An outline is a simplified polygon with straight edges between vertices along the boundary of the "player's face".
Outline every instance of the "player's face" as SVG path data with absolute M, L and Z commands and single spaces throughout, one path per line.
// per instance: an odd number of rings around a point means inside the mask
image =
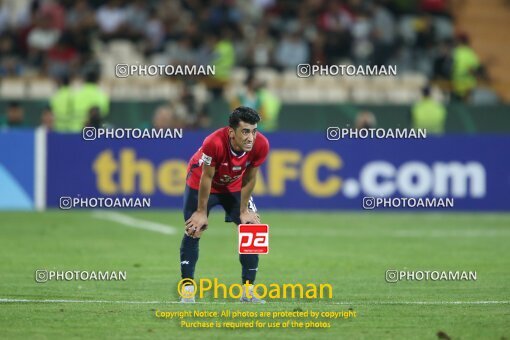
M 240 120 L 239 126 L 235 130 L 230 128 L 230 136 L 232 141 L 232 145 L 237 152 L 241 150 L 247 152 L 251 151 L 253 147 L 256 138 L 257 132 L 257 124 L 251 124 L 241 121 Z

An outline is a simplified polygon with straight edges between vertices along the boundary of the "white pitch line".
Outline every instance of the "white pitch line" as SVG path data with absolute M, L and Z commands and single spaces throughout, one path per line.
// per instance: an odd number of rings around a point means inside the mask
M 135 228 L 157 232 L 165 234 L 176 234 L 176 228 L 172 226 L 150 221 L 139 219 L 117 212 L 95 211 L 92 215 L 94 218 L 116 222 L 123 225 Z
M 319 302 L 319 305 L 491 305 L 510 304 L 510 301 L 486 300 L 488 301 L 371 301 L 349 302 Z M 178 301 L 133 301 L 111 300 L 80 300 L 58 299 L 47 299 L 43 300 L 29 299 L 0 298 L 0 303 L 72 303 L 95 304 L 138 304 L 142 305 L 147 304 L 182 304 Z M 292 301 L 280 301 L 270 302 L 269 300 L 268 305 L 297 304 L 308 304 L 308 302 Z M 231 303 L 238 304 L 244 304 L 236 301 L 229 301 L 221 302 L 217 301 L 205 302 L 198 301 L 194 304 L 216 304 L 223 305 Z

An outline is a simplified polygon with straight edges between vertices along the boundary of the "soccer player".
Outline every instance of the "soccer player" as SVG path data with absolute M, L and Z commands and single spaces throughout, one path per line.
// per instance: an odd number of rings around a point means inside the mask
M 184 197 L 184 205 L 185 233 L 182 240 L 180 250 L 181 272 L 182 279 L 188 278 L 193 279 L 195 267 L 198 259 L 200 237 L 207 228 L 208 224 L 208 215 L 211 208 L 217 205 L 221 205 L 226 213 L 225 221 L 238 224 L 255 223 L 261 223 L 251 196 L 255 185 L 258 168 L 265 160 L 269 151 L 269 144 L 267 138 L 257 131 L 257 124 L 260 120 L 258 113 L 253 109 L 246 107 L 237 107 L 229 116 L 229 126 L 221 128 L 206 137 L 201 147 L 192 157 L 188 165 L 188 172 Z M 252 284 L 255 280 L 259 259 L 257 254 L 240 254 L 239 258 L 242 266 L 242 282 Z M 265 303 L 244 290 L 241 302 Z M 194 298 L 182 297 L 181 302 L 194 302 Z M 188 291 L 193 291 L 194 286 L 188 285 L 183 288 Z

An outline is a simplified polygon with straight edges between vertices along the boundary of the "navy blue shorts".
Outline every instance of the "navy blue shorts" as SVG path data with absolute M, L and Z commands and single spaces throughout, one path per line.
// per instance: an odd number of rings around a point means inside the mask
M 225 211 L 225 222 L 233 222 L 237 224 L 241 224 L 240 217 L 240 210 L 241 192 L 234 192 L 232 193 L 211 193 L 209 197 L 207 208 L 207 216 L 213 206 L 221 205 Z M 198 205 L 198 190 L 193 189 L 186 185 L 183 200 L 183 207 L 184 221 L 188 220 L 197 209 Z M 251 196 L 248 205 L 250 210 L 256 212 L 257 210 L 252 198 Z

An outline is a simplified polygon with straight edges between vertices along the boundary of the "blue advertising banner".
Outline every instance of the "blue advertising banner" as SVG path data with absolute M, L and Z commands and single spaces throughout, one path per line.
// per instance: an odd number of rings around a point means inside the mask
M 34 131 L 30 130 L 6 130 L 0 132 L 0 210 L 13 209 L 34 209 L 34 156 L 35 152 L 34 143 Z
M 453 210 L 510 210 L 510 200 L 506 197 L 510 191 L 510 158 L 505 150 L 510 144 L 510 136 L 460 136 L 428 137 L 424 139 L 367 139 L 329 140 L 321 133 L 281 133 L 266 134 L 271 144 L 271 152 L 261 169 L 255 192 L 255 202 L 260 209 L 363 209 L 364 197 L 383 198 L 450 198 L 454 200 Z M 207 133 L 184 131 L 183 139 L 101 139 L 86 141 L 81 136 L 52 133 L 48 135 L 47 182 L 47 206 L 58 207 L 61 196 L 78 197 L 124 197 L 151 198 L 151 208 L 181 208 L 188 160 L 201 144 Z

